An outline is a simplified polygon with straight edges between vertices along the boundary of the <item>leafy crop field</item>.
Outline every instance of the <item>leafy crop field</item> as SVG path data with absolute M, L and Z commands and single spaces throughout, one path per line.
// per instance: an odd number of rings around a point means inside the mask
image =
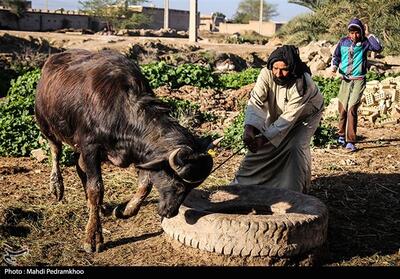
M 137 216 L 127 220 L 116 220 L 108 215 L 102 217 L 105 249 L 101 254 L 86 254 L 81 246 L 88 215 L 83 188 L 73 165 L 73 158 L 70 150 L 64 149 L 63 173 L 66 190 L 64 200 L 56 203 L 48 190 L 50 167 L 47 161 L 39 162 L 29 156 L 32 150 L 42 148 L 45 152 L 49 149 L 41 138 L 33 116 L 33 103 L 36 84 L 40 76 L 39 63 L 16 64 L 12 74 L 0 71 L 0 80 L 5 80 L 0 89 L 7 88 L 8 97 L 0 98 L 0 253 L 5 253 L 7 247 L 17 250 L 25 247 L 27 251 L 15 258 L 12 264 L 19 266 L 304 266 L 309 264 L 307 257 L 295 259 L 248 258 L 219 255 L 185 246 L 168 237 L 162 230 L 156 211 L 158 196 L 155 190 L 149 195 Z M 325 266 L 400 266 L 400 226 L 399 222 L 400 202 L 400 129 L 398 125 L 375 127 L 360 119 L 360 140 L 358 152 L 350 153 L 335 145 L 337 118 L 325 118 L 312 141 L 312 189 L 309 194 L 318 198 L 327 205 L 329 212 L 328 238 L 326 253 L 319 258 L 319 264 Z M 255 68 L 233 73 L 218 74 L 209 66 L 190 64 L 170 65 L 164 62 L 153 62 L 140 67 L 173 116 L 194 132 L 202 135 L 225 136 L 221 146 L 215 150 L 215 167 L 222 163 L 241 147 L 241 137 L 243 126 L 243 106 L 260 69 Z M 135 167 L 123 169 L 104 163 L 103 168 L 103 178 L 105 186 L 105 204 L 110 207 L 128 200 L 136 189 L 137 179 Z M 226 162 L 200 186 L 206 189 L 218 185 L 225 185 L 231 181 L 244 153 L 239 153 Z M 339 80 L 314 77 L 324 95 L 326 106 L 337 95 Z M 370 80 L 382 77 L 369 73 Z M 11 264 L 3 260 L 2 266 Z

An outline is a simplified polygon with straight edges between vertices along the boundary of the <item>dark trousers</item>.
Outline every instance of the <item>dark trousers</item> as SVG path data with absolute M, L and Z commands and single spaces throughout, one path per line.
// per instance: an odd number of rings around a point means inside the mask
M 360 104 L 361 98 L 366 86 L 366 82 L 365 78 L 360 80 L 342 80 L 338 97 L 339 101 L 338 109 L 339 113 L 339 136 L 345 137 L 346 142 L 355 143 L 357 136 L 356 134 L 357 130 L 358 108 Z

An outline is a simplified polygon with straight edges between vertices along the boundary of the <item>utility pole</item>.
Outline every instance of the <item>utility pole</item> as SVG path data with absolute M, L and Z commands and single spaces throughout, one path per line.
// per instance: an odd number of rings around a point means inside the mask
M 48 0 L 46 0 L 45 3 L 45 9 L 48 10 Z
M 197 20 L 198 0 L 190 0 L 190 13 L 189 32 L 189 42 L 197 42 Z
M 262 26 L 263 20 L 263 4 L 264 0 L 260 0 L 260 7 L 259 22 L 259 34 L 261 35 Z
M 169 27 L 169 0 L 164 0 L 164 29 L 168 29 Z

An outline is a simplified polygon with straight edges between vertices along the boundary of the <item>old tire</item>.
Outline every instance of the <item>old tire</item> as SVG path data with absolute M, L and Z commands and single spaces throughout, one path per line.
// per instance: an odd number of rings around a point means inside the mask
M 178 215 L 170 219 L 164 218 L 162 222 L 162 227 L 166 234 L 186 245 L 203 250 L 228 255 L 245 256 L 290 257 L 304 254 L 314 249 L 321 247 L 326 242 L 327 234 L 328 214 L 326 206 L 317 198 L 292 191 L 284 189 L 255 186 L 223 186 L 211 191 L 207 191 L 195 189 L 189 194 L 180 208 Z

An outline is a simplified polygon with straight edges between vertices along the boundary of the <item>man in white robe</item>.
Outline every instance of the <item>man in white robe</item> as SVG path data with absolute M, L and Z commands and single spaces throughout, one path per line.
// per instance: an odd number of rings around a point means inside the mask
M 249 99 L 245 117 L 245 128 L 243 139 L 249 150 L 241 164 L 232 184 L 247 185 L 258 185 L 284 188 L 301 192 L 307 192 L 311 182 L 311 162 L 310 141 L 318 126 L 322 115 L 323 107 L 323 98 L 316 84 L 311 78 L 310 71 L 306 64 L 300 60 L 298 49 L 290 45 L 285 45 L 272 52 L 267 62 L 267 68 L 262 69 Z

